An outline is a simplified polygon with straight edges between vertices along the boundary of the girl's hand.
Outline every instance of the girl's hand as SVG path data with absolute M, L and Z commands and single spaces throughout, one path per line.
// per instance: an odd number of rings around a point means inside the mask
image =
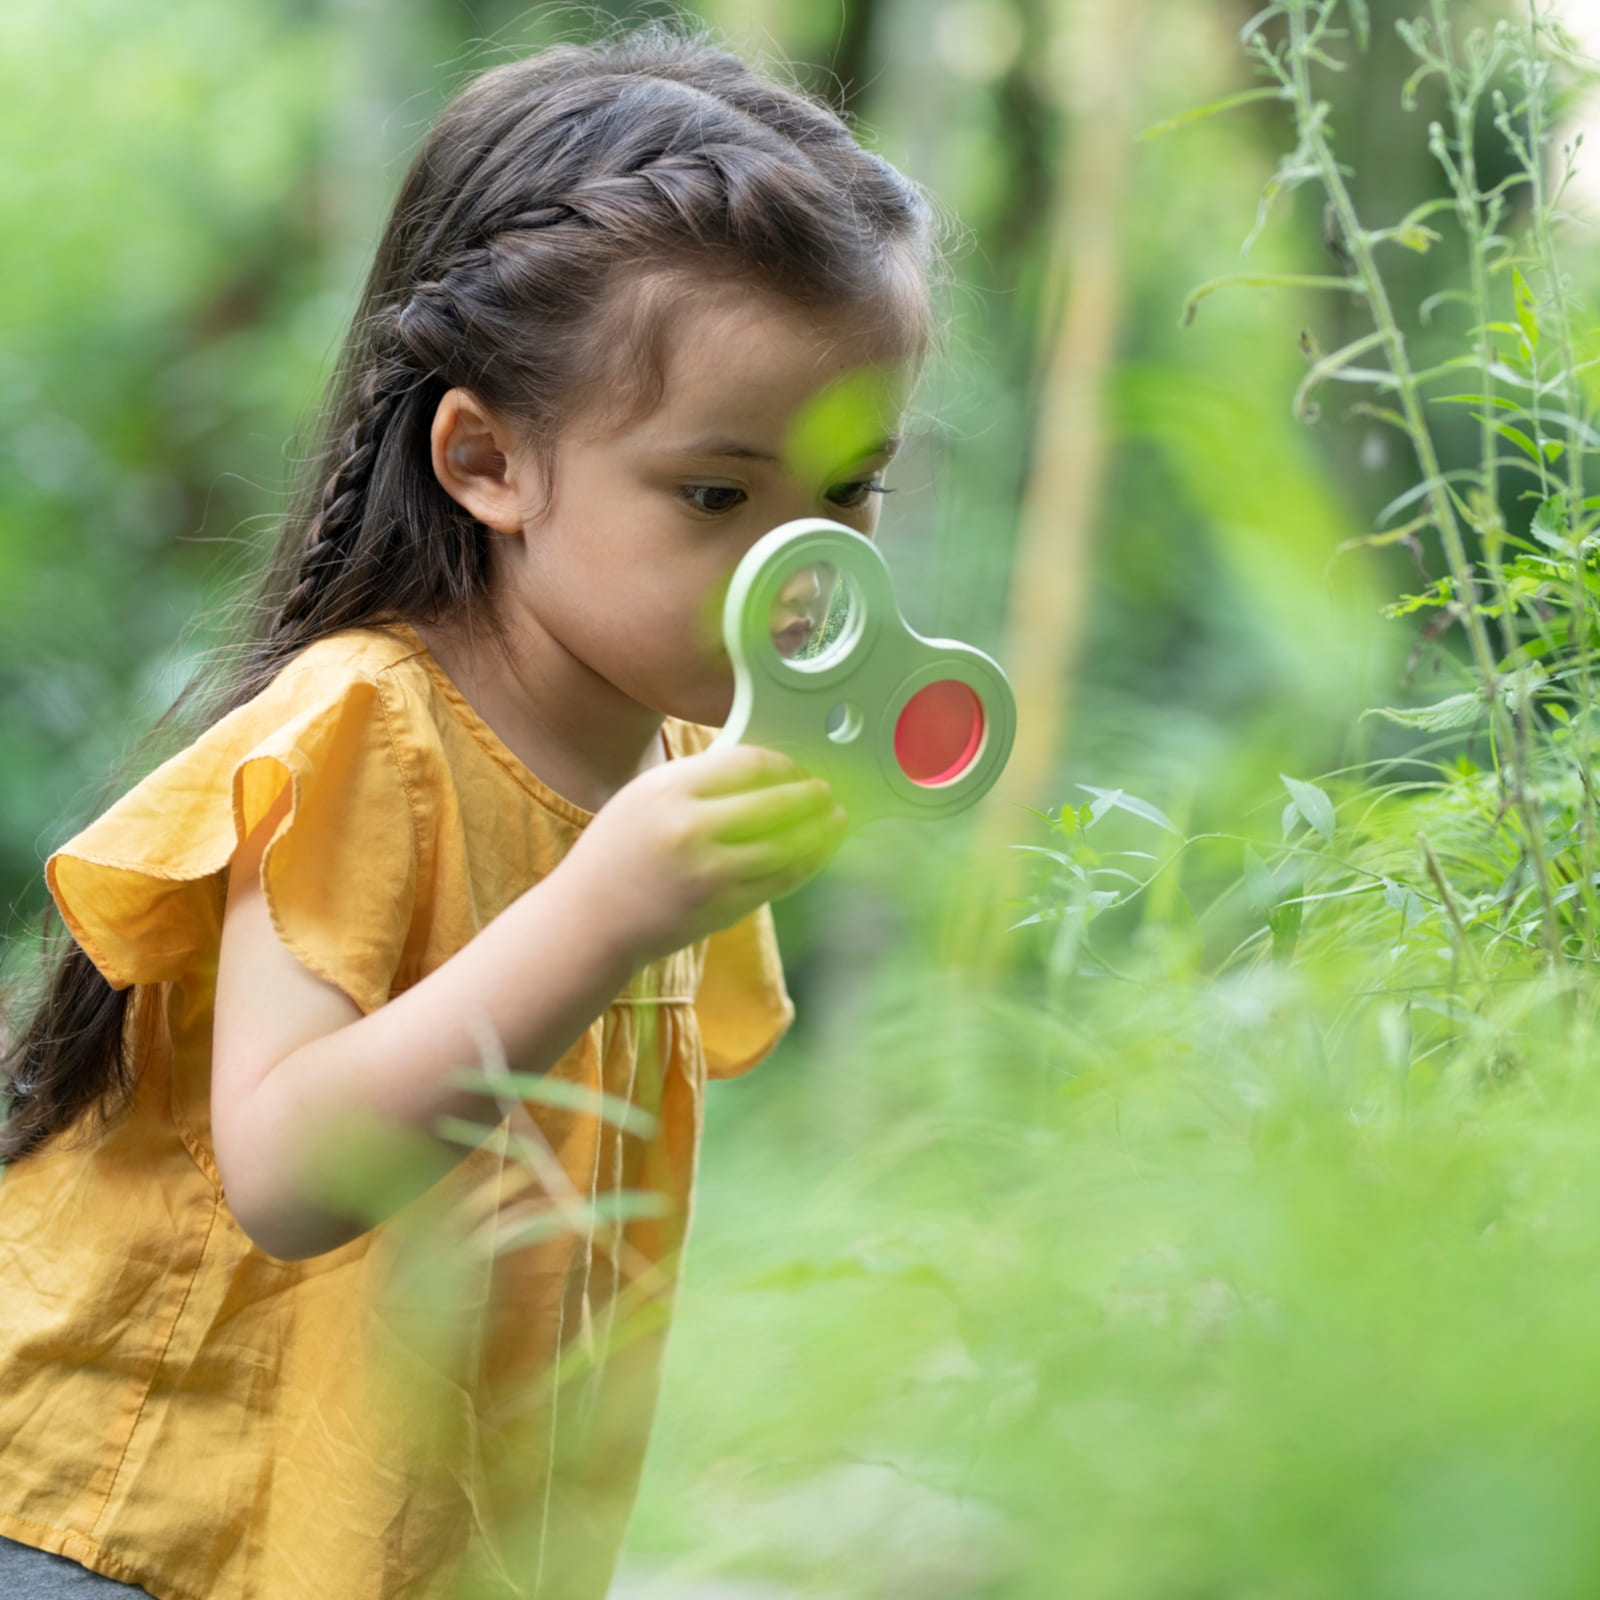
M 557 871 L 584 880 L 579 903 L 591 907 L 638 966 L 734 923 L 765 902 L 792 891 L 824 866 L 844 837 L 847 817 L 825 782 L 806 776 L 788 757 L 759 747 L 733 746 L 666 762 L 644 773 L 621 789 L 597 814 Z
M 260 882 L 263 853 L 291 803 L 288 789 L 239 849 L 230 872 L 219 963 L 212 1072 L 212 1125 L 217 1159 L 233 1216 L 262 1250 L 288 1260 L 320 1254 L 359 1236 L 376 1218 L 328 1197 L 315 1162 L 363 1118 L 432 1135 L 441 1116 L 494 1124 L 499 1104 L 453 1082 L 461 1065 L 480 1060 L 484 1027 L 502 1042 L 513 1070 L 544 1073 L 620 992 L 639 965 L 694 942 L 796 886 L 824 865 L 844 834 L 844 817 L 827 788 L 772 751 L 737 746 L 668 762 L 639 776 L 604 806 L 557 869 L 511 904 L 441 966 L 371 1013 L 303 965 L 278 938 Z M 463 1152 L 440 1138 L 440 1166 L 424 1161 L 384 1201 L 397 1208 L 436 1180 Z

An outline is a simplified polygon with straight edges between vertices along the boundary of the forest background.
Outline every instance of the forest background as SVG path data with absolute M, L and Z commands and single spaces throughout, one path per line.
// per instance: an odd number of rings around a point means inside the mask
M 979 643 L 1013 671 L 1021 696 L 1018 753 L 992 801 L 961 824 L 875 827 L 779 916 L 800 1025 L 761 1073 L 712 1095 L 695 1239 L 630 1561 L 657 1593 L 733 1573 L 815 1595 L 1593 1594 L 1600 1407 L 1591 1379 L 1600 1194 L 1584 1163 L 1596 1122 L 1571 1036 L 1532 1061 L 1533 999 L 1474 1056 L 1488 994 L 1427 1000 L 1449 1037 L 1415 1050 L 1411 986 L 1362 1012 L 1352 967 L 1312 963 L 1314 904 L 1271 852 L 1392 796 L 1362 778 L 1484 760 L 1481 728 L 1418 749 L 1419 725 L 1363 715 L 1460 691 L 1465 650 L 1452 634 L 1382 608 L 1445 570 L 1416 538 L 1353 548 L 1416 480 L 1416 461 L 1393 427 L 1332 402 L 1312 427 L 1289 404 L 1312 359 L 1365 332 L 1354 297 L 1241 288 L 1179 318 L 1192 287 L 1227 273 L 1339 274 L 1344 246 L 1310 187 L 1285 198 L 1242 262 L 1240 246 L 1294 129 L 1285 106 L 1264 101 L 1141 139 L 1188 108 L 1255 85 L 1239 36 L 1259 8 L 1242 0 L 706 0 L 696 13 L 740 49 L 786 58 L 952 216 L 947 346 L 928 374 L 880 537 L 914 628 Z M 665 10 L 433 0 L 11 0 L 0 19 L 0 884 L 18 930 L 42 905 L 41 861 L 80 821 L 211 641 L 207 619 L 261 555 L 403 161 L 447 92 L 492 60 Z M 1426 138 L 1438 86 L 1402 100 L 1416 61 L 1394 25 L 1427 5 L 1372 3 L 1370 42 L 1322 86 L 1359 210 L 1388 224 L 1448 189 Z M 1464 928 L 1392 867 L 1367 872 L 1397 928 L 1359 927 L 1364 953 L 1467 960 Z M 1417 349 L 1462 336 L 1417 312 L 1467 273 L 1457 242 L 1385 262 Z M 1451 0 L 1460 28 L 1525 16 L 1510 0 Z M 1439 433 L 1448 461 L 1474 448 L 1466 409 Z M 1595 275 L 1582 233 L 1568 259 L 1578 289 Z M 1128 870 L 1138 896 L 1082 874 Z

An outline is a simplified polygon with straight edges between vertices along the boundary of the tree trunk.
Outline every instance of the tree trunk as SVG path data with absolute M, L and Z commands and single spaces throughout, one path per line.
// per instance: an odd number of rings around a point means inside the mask
M 1059 803 L 1058 770 L 1069 718 L 1069 681 L 1076 668 L 1092 546 L 1109 451 L 1103 393 L 1115 359 L 1125 299 L 1121 227 L 1135 115 L 1142 0 L 1122 0 L 1122 4 L 1078 6 L 1070 22 L 1067 146 L 1052 207 L 1052 290 L 1043 313 L 1047 353 L 1013 568 L 1002 661 L 1017 693 L 1017 737 L 1010 764 L 979 818 L 971 887 L 988 912 L 955 919 L 989 949 L 970 952 L 989 964 L 1004 946 L 998 935 L 1009 920 L 1005 901 L 1016 892 L 1018 856 L 1008 848 L 1036 827 L 1018 806 L 1045 808 Z

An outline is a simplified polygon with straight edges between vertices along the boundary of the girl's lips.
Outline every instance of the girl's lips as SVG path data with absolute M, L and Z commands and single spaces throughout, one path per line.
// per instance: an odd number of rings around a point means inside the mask
M 800 617 L 789 622 L 772 634 L 774 644 L 781 656 L 788 658 L 798 653 L 812 637 L 816 630 L 816 624 L 808 617 Z

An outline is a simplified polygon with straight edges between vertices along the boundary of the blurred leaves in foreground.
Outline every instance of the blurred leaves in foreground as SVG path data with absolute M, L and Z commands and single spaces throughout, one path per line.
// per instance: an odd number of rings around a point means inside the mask
M 1034 939 L 1039 961 L 999 982 L 929 966 L 926 948 L 890 963 L 807 1097 L 790 1087 L 720 1132 L 687 1320 L 706 1365 L 680 1364 L 636 1548 L 674 1556 L 684 1574 L 747 1565 L 829 1595 L 1438 1597 L 1589 1596 L 1599 1587 L 1600 1414 L 1588 1379 L 1600 1310 L 1600 1094 L 1595 973 L 1594 604 L 1600 589 L 1600 500 L 1586 493 L 1596 336 L 1562 260 L 1554 92 L 1583 69 L 1540 4 L 1519 20 L 1456 32 L 1442 0 L 1400 36 L 1449 119 L 1423 132 L 1449 189 L 1380 229 L 1353 200 L 1323 84 L 1328 69 L 1362 71 L 1372 18 L 1360 0 L 1276 0 L 1249 19 L 1243 39 L 1296 136 L 1267 197 L 1316 185 L 1351 294 L 1372 316 L 1327 357 L 1308 330 L 1299 417 L 1315 384 L 1348 384 L 1358 399 L 1339 412 L 1398 432 L 1419 475 L 1349 548 L 1408 544 L 1430 585 L 1390 615 L 1435 614 L 1414 650 L 1451 691 L 1420 706 L 1378 705 L 1351 730 L 1362 757 L 1323 781 L 1282 767 L 1242 825 L 1210 796 L 1205 832 L 1127 789 L 1086 782 L 1038 822 L 1035 894 L 1013 937 Z M 1243 459 L 1273 436 L 1228 386 L 1158 371 L 1123 375 L 1123 406 L 1201 495 L 1242 513 L 1222 522 L 1233 594 L 1337 659 L 1340 629 L 1310 568 L 1331 559 L 1339 530 L 1287 451 Z M 1455 224 L 1462 252 L 1425 365 L 1408 352 L 1379 247 L 1432 248 L 1420 218 Z M 1338 699 L 1296 675 L 1292 650 L 1279 670 L 1283 697 L 1320 721 Z M 787 1171 L 746 1165 L 762 1112 L 785 1126 Z M 1459 404 L 1479 423 L 1475 453 L 1448 418 Z

